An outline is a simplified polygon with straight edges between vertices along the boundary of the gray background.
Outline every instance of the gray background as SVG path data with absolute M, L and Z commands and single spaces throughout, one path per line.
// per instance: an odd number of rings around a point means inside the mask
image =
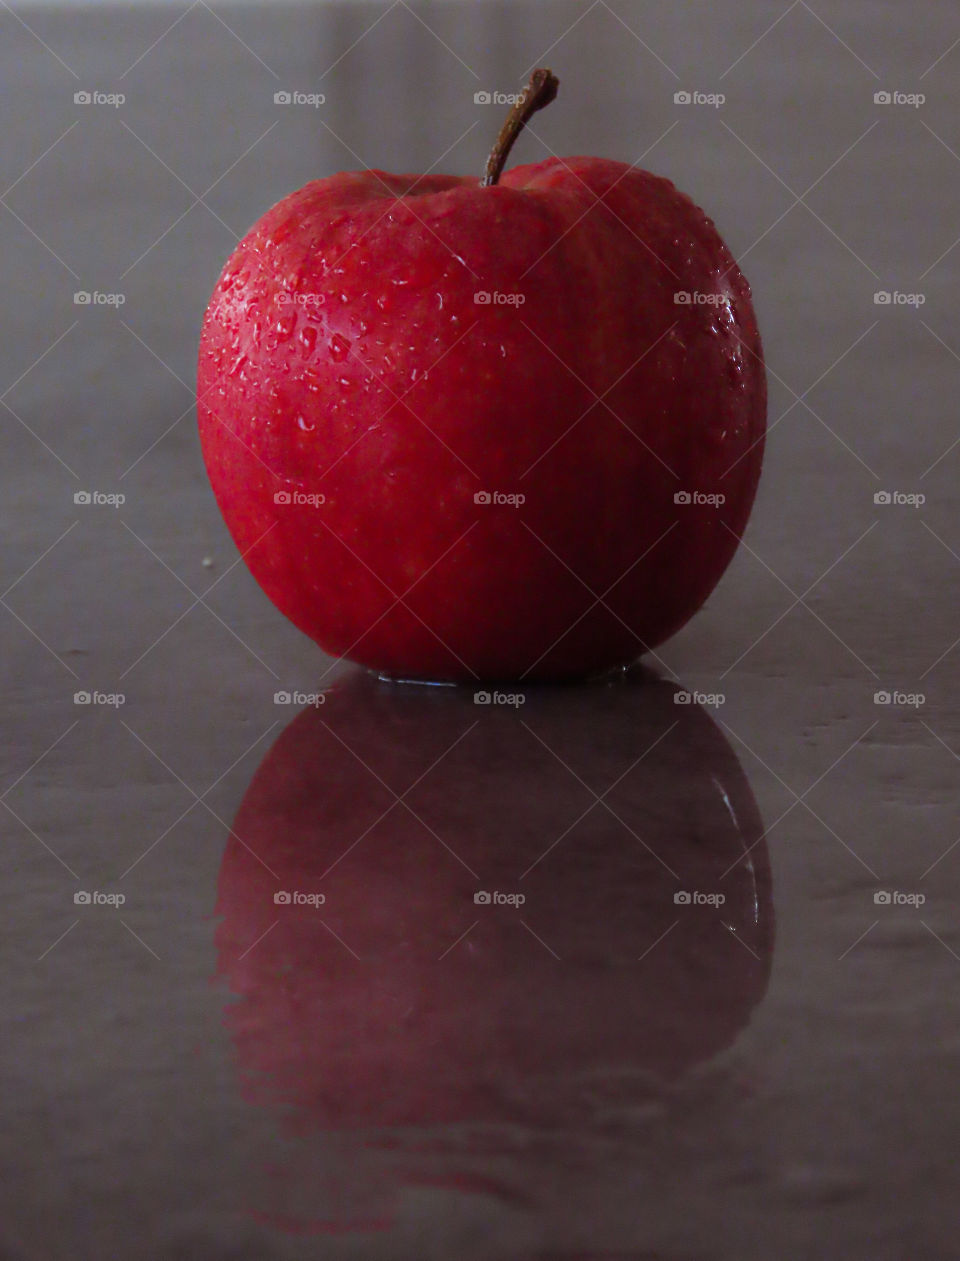
M 249 1218 L 259 1154 L 276 1141 L 273 1118 L 239 1101 L 212 975 L 213 893 L 227 825 L 260 758 L 289 715 L 272 704 L 275 689 L 326 686 L 340 672 L 270 607 L 237 559 L 204 478 L 191 405 L 198 323 L 232 244 L 269 205 L 308 180 L 344 169 L 480 171 L 502 111 L 473 104 L 476 90 L 516 91 L 532 64 L 552 65 L 562 92 L 517 146 L 514 161 L 588 152 L 637 162 L 671 178 L 710 212 L 752 284 L 769 366 L 771 426 L 763 481 L 745 542 L 707 608 L 660 652 L 663 676 L 727 698 L 718 716 L 751 781 L 768 830 L 779 932 L 768 995 L 733 1048 L 659 1095 L 634 1122 L 634 1143 L 591 1178 L 570 1178 L 562 1203 L 411 1190 L 393 1235 L 325 1241 L 323 1256 L 954 1257 L 960 852 L 954 787 L 960 739 L 955 687 L 959 338 L 957 327 L 960 25 L 950 6 L 863 3 L 501 4 L 236 8 L 200 1 L 189 7 L 0 10 L 5 133 L 0 153 L 0 347 L 4 737 L 0 749 L 5 913 L 2 919 L 0 1250 L 13 1257 L 319 1256 L 317 1240 L 279 1233 Z M 127 878 L 124 916 L 74 915 L 73 890 L 112 882 L 163 835 Z M 121 712 L 74 707 L 78 687 L 126 693 Z M 876 906 L 876 889 L 925 892 L 922 909 Z M 75 507 L 81 489 L 125 493 L 121 510 Z M 274 106 L 278 89 L 325 93 L 323 109 Z M 74 306 L 75 290 L 124 293 L 121 309 Z M 125 93 L 122 108 L 74 105 L 76 90 Z M 879 689 L 924 694 L 921 708 L 875 705 Z M 674 104 L 677 90 L 726 94 L 722 108 Z M 925 494 L 922 508 L 874 504 L 878 490 Z M 922 107 L 874 104 L 875 91 L 925 93 Z M 874 304 L 880 290 L 924 295 L 922 307 Z M 534 1157 L 515 1176 L 528 1191 L 538 1183 Z

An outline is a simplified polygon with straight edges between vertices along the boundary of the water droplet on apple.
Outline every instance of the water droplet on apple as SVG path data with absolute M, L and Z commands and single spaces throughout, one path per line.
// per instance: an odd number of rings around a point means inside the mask
M 381 311 L 386 311 L 390 305 L 390 295 L 387 293 L 381 293 L 376 300 L 377 304 Z
M 282 342 L 288 340 L 292 334 L 296 323 L 296 314 L 291 312 L 280 317 L 275 325 L 275 330 L 278 342 Z
M 300 429 L 305 432 L 312 432 L 316 425 L 301 414 L 298 414 L 297 419 L 297 424 Z
M 341 334 L 337 333 L 332 338 L 329 344 L 330 354 L 336 362 L 342 362 L 349 351 L 351 342 Z
M 298 340 L 303 348 L 305 357 L 309 357 L 313 353 L 317 338 L 317 332 L 316 328 L 310 325 L 305 325 L 301 327 L 298 336 Z
M 338 384 L 342 390 L 347 391 L 353 388 L 354 382 L 349 378 L 344 376 L 338 379 Z

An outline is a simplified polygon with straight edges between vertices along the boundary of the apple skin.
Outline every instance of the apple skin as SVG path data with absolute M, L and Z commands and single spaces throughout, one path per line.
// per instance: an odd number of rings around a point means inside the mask
M 568 1160 L 570 1147 L 596 1152 L 616 1115 L 628 1117 L 734 1041 L 767 991 L 774 945 L 771 873 L 761 817 L 748 782 L 725 736 L 702 708 L 675 704 L 675 687 L 639 669 L 593 689 L 527 688 L 523 707 L 477 706 L 468 690 L 388 684 L 352 670 L 284 729 L 256 772 L 238 810 L 221 862 L 216 906 L 218 973 L 236 997 L 223 1008 L 245 1101 L 275 1112 L 289 1141 L 302 1145 L 279 1181 L 316 1230 L 342 1218 L 344 1194 L 337 1169 L 378 1184 L 421 1182 L 482 1190 L 499 1152 L 518 1155 L 520 1184 L 537 1183 L 536 1164 Z M 313 1167 L 309 1137 L 337 1140 L 337 1161 L 324 1173 Z M 524 893 L 523 907 L 474 904 L 477 889 Z M 725 893 L 723 907 L 675 904 L 677 889 Z M 324 905 L 275 905 L 277 890 L 324 893 Z M 590 811 L 591 793 L 610 794 Z M 379 1170 L 377 1152 L 396 1171 Z
M 678 630 L 701 606 L 727 567 L 745 527 L 759 480 L 766 422 L 766 385 L 761 344 L 748 284 L 707 216 L 665 178 L 604 158 L 576 157 L 511 168 L 493 187 L 465 177 L 343 173 L 310 183 L 269 209 L 238 245 L 216 285 L 203 322 L 198 365 L 198 425 L 208 474 L 227 525 L 257 581 L 280 610 L 327 652 L 395 676 L 435 679 L 572 679 L 628 664 Z M 677 491 L 724 496 L 723 503 L 675 504 Z M 522 505 L 474 502 L 483 491 L 526 497 Z M 522 303 L 475 302 L 480 292 L 522 296 Z M 709 295 L 710 302 L 676 303 L 679 292 Z

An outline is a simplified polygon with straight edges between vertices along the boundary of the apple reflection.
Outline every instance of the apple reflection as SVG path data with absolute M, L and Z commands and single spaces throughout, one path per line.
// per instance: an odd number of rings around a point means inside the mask
M 391 1210 L 348 1206 L 346 1167 L 389 1207 L 389 1181 L 489 1188 L 486 1160 L 543 1138 L 597 1132 L 733 1041 L 766 990 L 772 954 L 773 921 L 768 860 L 759 811 L 727 738 L 700 707 L 676 703 L 676 688 L 639 668 L 603 686 L 528 688 L 511 699 L 504 689 L 482 704 L 466 689 L 385 683 L 357 670 L 290 723 L 264 759 L 239 809 L 221 866 L 217 908 L 218 970 L 236 996 L 225 1011 L 247 1101 L 277 1108 L 290 1140 L 324 1133 L 339 1153 L 308 1177 L 328 1193 L 316 1211 L 276 1207 L 266 1215 L 288 1228 L 320 1230 L 384 1226 Z

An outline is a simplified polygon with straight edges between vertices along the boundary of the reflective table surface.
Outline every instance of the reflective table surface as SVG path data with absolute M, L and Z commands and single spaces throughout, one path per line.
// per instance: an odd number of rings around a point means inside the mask
M 234 7 L 200 3 L 189 8 L 0 10 L 0 62 L 9 110 L 0 162 L 3 723 L 0 753 L 2 940 L 0 1256 L 11 1261 L 99 1258 L 669 1259 L 955 1257 L 960 987 L 956 586 L 960 572 L 956 203 L 960 185 L 956 32 L 949 13 L 927 3 L 904 36 L 898 14 L 859 2 L 785 7 L 503 5 Z M 561 74 L 562 94 L 521 142 L 518 162 L 555 152 L 618 155 L 668 175 L 709 209 L 752 282 L 768 357 L 771 426 L 764 476 L 745 542 L 706 608 L 678 635 L 628 674 L 587 686 L 472 689 L 391 684 L 324 656 L 273 610 L 240 563 L 206 483 L 194 427 L 193 364 L 201 311 L 232 243 L 269 204 L 311 178 L 345 168 L 479 170 L 499 122 L 473 94 L 514 89 L 532 62 Z M 273 104 L 286 89 L 326 94 L 323 109 Z M 673 99 L 685 91 L 725 96 L 719 106 Z

